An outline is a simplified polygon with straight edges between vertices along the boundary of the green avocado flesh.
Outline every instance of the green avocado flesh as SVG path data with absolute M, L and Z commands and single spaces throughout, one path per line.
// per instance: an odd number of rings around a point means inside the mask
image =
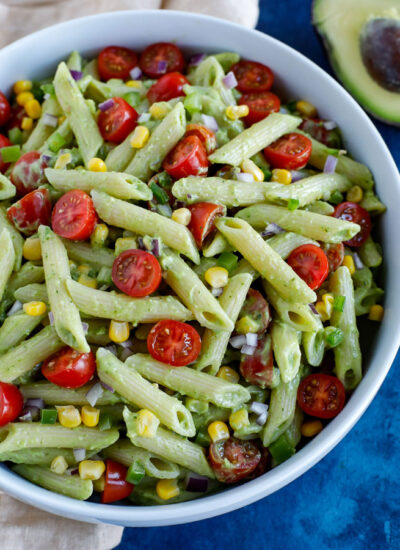
M 392 124 L 400 125 L 400 0 L 314 0 L 313 9 L 313 23 L 322 39 L 334 70 L 344 85 L 363 107 L 376 117 Z

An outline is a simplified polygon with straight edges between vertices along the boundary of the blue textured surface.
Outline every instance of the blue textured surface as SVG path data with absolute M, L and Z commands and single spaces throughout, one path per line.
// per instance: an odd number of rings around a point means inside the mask
M 271 496 L 245 508 L 218 518 L 182 526 L 145 529 L 126 529 L 119 550 L 159 550 L 178 548 L 189 550 L 240 550 L 244 548 L 276 550 L 314 549 L 329 550 L 400 549 L 400 476 L 399 472 L 400 446 L 400 394 L 397 382 L 397 369 L 400 365 L 400 353 L 376 398 L 354 429 L 329 455 L 299 479 Z M 310 24 L 310 2 L 306 0 L 261 0 L 261 15 L 258 28 L 290 45 L 330 72 L 323 50 Z M 378 128 L 392 152 L 398 166 L 400 163 L 400 130 L 377 122 Z

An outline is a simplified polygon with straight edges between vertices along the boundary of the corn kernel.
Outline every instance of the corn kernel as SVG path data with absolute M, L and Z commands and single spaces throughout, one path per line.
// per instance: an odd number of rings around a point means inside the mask
M 237 321 L 235 325 L 235 329 L 239 334 L 256 333 L 257 333 L 260 328 L 259 324 L 253 319 L 249 316 L 244 316 Z
M 17 101 L 18 105 L 23 106 L 29 101 L 34 100 L 34 98 L 33 94 L 29 91 L 23 91 L 16 96 L 16 103 Z
M 242 161 L 241 165 L 241 169 L 243 172 L 251 174 L 256 182 L 260 182 L 264 181 L 264 173 L 253 161 L 249 159 L 246 159 Z
M 372 321 L 376 321 L 378 322 L 382 321 L 384 314 L 384 308 L 380 305 L 378 304 L 374 304 L 376 305 L 371 306 L 370 311 L 369 309 L 368 319 Z
M 58 119 L 58 123 L 59 127 L 64 121 L 65 123 L 66 118 L 66 117 L 67 116 L 63 115 L 59 117 Z
M 148 335 L 153 325 L 147 324 L 142 324 L 136 329 L 135 333 L 135 337 L 139 340 L 147 340 Z
M 292 176 L 291 172 L 285 169 L 273 169 L 272 172 L 271 181 L 280 183 L 286 185 L 287 185 L 291 184 L 292 180 Z
M 189 209 L 185 208 L 180 208 L 172 212 L 172 220 L 180 224 L 185 226 L 189 225 L 189 224 L 191 220 L 191 212 Z
M 105 172 L 107 171 L 107 167 L 105 163 L 102 159 L 94 157 L 95 158 L 90 159 L 89 163 L 88 164 L 88 168 L 90 171 L 99 172 Z
M 143 148 L 146 143 L 149 139 L 150 133 L 147 127 L 138 125 L 135 129 L 133 134 L 130 140 L 130 144 L 132 148 L 138 149 Z
M 247 105 L 243 105 L 233 106 L 231 105 L 226 108 L 225 113 L 228 119 L 232 120 L 236 120 L 240 118 L 246 117 L 249 113 L 249 108 Z
M 323 423 L 319 420 L 314 420 L 303 423 L 301 427 L 301 434 L 306 437 L 313 437 L 319 433 L 323 428 Z
M 138 413 L 137 420 L 137 424 L 138 434 L 141 436 L 150 438 L 155 437 L 158 427 L 160 423 L 159 419 L 150 411 L 146 409 L 141 409 Z
M 42 109 L 40 104 L 36 99 L 32 99 L 27 101 L 24 105 L 25 110 L 28 116 L 32 118 L 32 119 L 36 119 L 40 118 L 42 111 Z
M 315 306 L 323 322 L 328 321 L 331 317 L 334 300 L 333 295 L 329 293 L 325 293 L 321 298 L 321 300 L 316 303 Z
M 229 420 L 230 425 L 233 430 L 239 430 L 249 425 L 250 424 L 248 416 L 248 412 L 246 408 L 243 408 L 239 410 L 231 413 Z
M 82 407 L 81 412 L 81 416 L 83 424 L 88 427 L 94 427 L 98 425 L 100 416 L 100 410 L 96 408 L 86 405 Z
M 28 302 L 23 305 L 23 309 L 26 314 L 30 316 L 38 316 L 43 315 L 46 311 L 47 307 L 45 303 L 40 301 L 31 301 L 33 302 Z
M 240 378 L 239 374 L 233 369 L 231 367 L 227 366 L 221 366 L 217 374 L 217 377 L 221 378 L 229 382 L 236 383 L 238 383 Z
M 111 320 L 109 327 L 109 337 L 112 341 L 116 343 L 120 343 L 124 342 L 129 339 L 130 333 L 129 323 L 120 321 Z
M 100 479 L 103 474 L 105 470 L 105 463 L 100 460 L 84 460 L 79 463 L 79 475 L 81 479 L 86 480 L 96 480 Z
M 109 234 L 109 230 L 106 224 L 101 223 L 96 225 L 95 229 L 92 233 L 90 238 L 92 246 L 103 246 L 105 243 L 107 239 Z
M 80 264 L 77 268 L 77 269 L 80 273 L 88 275 L 91 270 L 90 266 L 86 264 Z
M 149 112 L 154 119 L 161 119 L 165 117 L 168 113 L 170 109 L 169 109 L 167 105 L 158 103 L 153 103 L 149 109 Z
M 230 435 L 228 427 L 224 422 L 220 421 L 215 421 L 210 424 L 209 425 L 207 429 L 210 437 L 213 442 L 215 442 L 221 440 L 227 439 L 231 436 Z
M 68 468 L 68 464 L 65 458 L 61 455 L 59 455 L 54 458 L 51 463 L 50 467 L 51 471 L 57 474 L 61 475 L 65 473 Z
M 28 117 L 23 117 L 21 124 L 21 129 L 24 130 L 29 131 L 31 130 L 33 126 L 33 122 L 32 118 Z
M 58 420 L 60 424 L 64 427 L 69 428 L 75 428 L 81 424 L 81 416 L 79 410 L 75 406 L 71 405 L 67 405 L 65 406 L 56 406 L 58 413 Z
M 81 274 L 78 279 L 78 282 L 81 284 L 86 286 L 90 288 L 96 289 L 97 287 L 97 281 L 95 278 L 89 277 L 89 276 L 85 274 Z
M 355 266 L 353 258 L 351 255 L 345 255 L 343 260 L 342 265 L 348 268 L 350 272 L 350 273 L 352 276 L 355 272 Z
M 137 241 L 135 238 L 131 237 L 125 237 L 121 238 L 118 238 L 115 242 L 115 256 L 117 256 L 122 252 L 126 250 L 135 249 L 137 248 Z
M 23 255 L 25 259 L 34 261 L 36 260 L 40 260 L 42 256 L 41 251 L 41 246 L 39 238 L 35 237 L 29 237 L 24 241 L 23 250 Z
M 23 92 L 27 92 L 31 90 L 32 86 L 32 82 L 28 80 L 21 80 L 14 83 L 13 90 L 16 95 L 18 95 Z
M 157 494 L 162 500 L 167 500 L 179 495 L 180 491 L 177 480 L 175 479 L 162 479 L 157 482 L 156 489 Z
M 216 266 L 214 267 L 208 268 L 204 275 L 206 281 L 211 287 L 216 288 L 220 288 L 225 286 L 228 282 L 229 277 L 229 273 L 227 269 L 222 267 Z
M 137 80 L 130 80 L 125 83 L 126 86 L 134 88 L 141 88 L 143 85 L 141 81 Z
M 56 169 L 64 169 L 72 160 L 72 155 L 69 153 L 64 153 L 59 156 L 56 161 L 54 167 Z
M 301 100 L 296 102 L 296 108 L 302 116 L 309 118 L 313 118 L 317 116 L 317 110 L 315 106 L 307 101 L 303 100 Z
M 101 493 L 104 491 L 105 487 L 105 476 L 103 475 L 97 480 L 93 480 L 93 490 L 96 492 Z
M 361 187 L 357 185 L 355 185 L 348 190 L 346 196 L 346 200 L 351 202 L 358 203 L 362 201 L 363 197 L 363 191 Z

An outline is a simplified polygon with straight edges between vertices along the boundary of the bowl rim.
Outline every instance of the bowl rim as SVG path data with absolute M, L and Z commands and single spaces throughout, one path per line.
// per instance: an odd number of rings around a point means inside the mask
M 330 422 L 323 431 L 291 458 L 273 470 L 254 480 L 196 500 L 174 504 L 149 506 L 104 505 L 97 503 L 75 500 L 46 490 L 24 479 L 5 468 L 0 467 L 0 488 L 17 499 L 58 515 L 91 522 L 103 522 L 117 525 L 136 526 L 157 526 L 178 524 L 196 521 L 216 516 L 250 504 L 274 492 L 293 481 L 322 459 L 331 449 L 337 445 L 361 417 L 375 396 L 384 380 L 393 362 L 400 343 L 400 325 L 393 328 L 393 336 L 390 347 L 385 352 L 385 362 L 373 378 L 366 373 L 362 381 L 353 394 L 358 399 L 350 399 L 345 408 L 346 414 L 342 413 Z M 194 20 L 206 24 L 210 22 L 239 32 L 243 35 L 254 35 L 295 57 L 327 83 L 343 101 L 349 102 L 354 110 L 373 134 L 377 144 L 386 158 L 388 167 L 393 174 L 393 179 L 399 181 L 399 175 L 394 161 L 383 139 L 369 117 L 350 94 L 331 76 L 315 63 L 293 48 L 270 36 L 257 30 L 247 28 L 235 23 L 207 15 L 171 10 L 124 10 L 85 16 L 59 23 L 37 31 L 18 40 L 0 50 L 0 58 L 32 39 L 52 31 L 62 30 L 83 23 L 94 24 L 100 20 L 149 16 L 173 21 L 176 17 L 186 19 L 189 24 Z

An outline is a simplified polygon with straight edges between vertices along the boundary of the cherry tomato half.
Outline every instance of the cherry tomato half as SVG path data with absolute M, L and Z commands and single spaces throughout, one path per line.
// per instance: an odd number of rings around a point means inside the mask
M 199 138 L 195 135 L 190 135 L 183 138 L 168 154 L 163 162 L 163 169 L 169 173 L 174 179 L 178 179 L 190 176 L 206 175 L 208 168 L 208 160 L 206 151 Z
M 0 93 L 0 126 L 2 126 L 6 124 L 9 120 L 11 116 L 11 108 L 9 103 L 5 95 L 1 92 Z
M 297 394 L 297 401 L 302 410 L 308 415 L 320 418 L 327 419 L 333 418 L 343 409 L 345 402 L 345 390 L 343 384 L 337 377 L 321 373 L 317 373 L 308 376 L 302 380 L 299 386 Z
M 258 325 L 257 333 L 262 334 L 267 329 L 271 319 L 270 311 L 268 303 L 259 291 L 254 289 L 250 288 L 247 294 L 245 302 L 241 310 L 239 317 L 249 317 L 252 321 Z
M 65 347 L 44 361 L 41 367 L 41 370 L 44 377 L 55 385 L 66 388 L 78 388 L 86 384 L 93 376 L 96 370 L 96 361 L 93 352 L 85 353 L 81 353 L 69 347 Z
M 158 78 L 164 74 L 177 71 L 180 72 L 184 69 L 184 59 L 182 53 L 178 47 L 171 43 L 165 43 L 161 42 L 150 45 L 146 48 L 141 55 L 139 65 L 143 72 L 150 78 Z
M 256 350 L 253 355 L 248 355 L 242 354 L 241 356 L 240 371 L 245 380 L 250 384 L 254 384 L 262 388 L 269 387 L 272 381 L 273 373 L 273 363 L 272 342 L 270 334 L 267 334 L 259 338 Z
M 189 83 L 185 76 L 178 72 L 172 72 L 163 76 L 149 88 L 146 95 L 148 100 L 152 103 L 164 101 L 168 101 L 174 98 L 179 97 L 184 95 L 183 88 L 184 85 Z
M 172 320 L 162 320 L 152 327 L 148 335 L 147 342 L 148 350 L 152 357 L 159 361 L 176 367 L 185 366 L 196 360 L 201 350 L 201 338 L 195 329 L 190 324 Z
M 134 485 L 126 481 L 128 469 L 123 465 L 110 459 L 108 459 L 106 463 L 105 482 L 104 490 L 101 496 L 101 503 L 110 503 L 121 500 L 128 497 L 132 492 L 134 488 Z
M 123 252 L 117 256 L 113 263 L 112 274 L 112 279 L 114 283 L 121 291 L 130 296 L 137 297 L 144 297 L 154 292 L 158 287 L 161 281 L 162 275 L 160 265 L 155 256 L 148 252 L 136 249 L 131 249 Z
M 11 108 L 11 115 L 6 127 L 7 130 L 10 130 L 14 128 L 21 128 L 21 124 L 23 119 L 26 115 L 26 112 L 24 106 L 14 105 Z
M 128 104 L 124 99 L 117 97 L 113 97 L 113 106 L 99 114 L 98 121 L 99 130 L 104 140 L 119 144 L 133 131 L 137 124 L 138 114 L 135 109 Z
M 321 248 L 312 244 L 306 244 L 298 247 L 292 251 L 287 260 L 287 262 L 297 274 L 301 278 L 305 281 L 310 288 L 314 290 L 320 287 L 326 278 L 329 272 L 329 266 L 327 256 Z
M 246 60 L 242 60 L 235 64 L 232 68 L 238 82 L 237 87 L 238 90 L 243 93 L 269 91 L 272 86 L 274 78 L 273 74 L 270 68 L 260 63 Z
M 8 423 L 14 421 L 21 414 L 23 407 L 23 397 L 19 390 L 16 386 L 4 382 L 0 382 L 0 427 L 4 426 Z
M 84 240 L 88 239 L 94 229 L 97 219 L 97 215 L 92 200 L 88 194 L 81 190 L 76 189 L 68 192 L 61 197 L 56 203 L 53 209 L 52 218 L 52 227 L 55 233 L 65 238 L 73 240 Z
M 290 133 L 283 136 L 264 149 L 264 155 L 273 168 L 279 168 L 291 170 L 296 170 L 305 167 L 311 155 L 312 148 L 312 144 L 311 140 L 302 134 L 294 133 Z
M 22 155 L 15 164 L 11 172 L 10 178 L 17 190 L 17 195 L 22 196 L 36 189 L 41 185 L 46 182 L 44 171 L 47 165 L 45 161 L 42 158 L 40 153 L 36 151 L 31 151 Z
M 344 242 L 344 244 L 353 247 L 359 247 L 366 241 L 370 234 L 371 230 L 371 220 L 368 211 L 363 208 L 358 204 L 353 202 L 343 202 L 336 206 L 334 214 L 334 217 L 358 224 L 361 228 L 359 232 L 351 239 Z
M 329 267 L 329 271 L 334 272 L 342 264 L 344 257 L 344 247 L 343 243 L 324 243 L 322 248 L 326 255 L 328 260 Z
M 223 215 L 225 209 L 220 205 L 204 202 L 200 202 L 187 207 L 191 212 L 191 220 L 188 226 L 188 228 L 191 232 L 199 248 L 200 248 L 206 238 L 215 228 L 214 224 L 216 217 Z
M 51 205 L 50 194 L 47 189 L 37 189 L 27 194 L 22 198 L 11 206 L 7 211 L 7 216 L 17 229 L 28 236 L 34 234 L 38 229 L 40 225 L 49 225 L 51 213 Z
M 318 118 L 309 118 L 304 120 L 299 127 L 302 130 L 318 141 L 324 144 L 329 148 L 340 149 L 342 148 L 342 141 L 340 131 L 337 127 L 330 130 L 326 129 L 325 126 L 326 121 L 322 120 Z
M 217 147 L 217 142 L 215 134 L 212 130 L 200 124 L 191 123 L 187 125 L 186 130 L 186 136 L 193 135 L 198 137 L 202 143 L 207 153 L 207 154 L 211 154 Z
M 239 100 L 239 105 L 247 105 L 249 108 L 249 113 L 244 120 L 247 125 L 250 125 L 259 121 L 265 118 L 270 114 L 274 112 L 278 112 L 280 108 L 280 98 L 271 92 L 266 91 L 262 92 L 256 92 L 245 94 L 243 94 Z
M 230 439 L 218 441 L 210 445 L 209 452 L 209 460 L 218 481 L 229 484 L 237 482 L 245 478 L 256 469 L 261 460 L 261 455 L 260 451 L 255 444 L 250 441 L 241 441 L 231 437 Z
M 2 159 L 1 152 L 1 148 L 11 146 L 12 144 L 10 140 L 5 136 L 2 134 L 0 134 L 0 173 L 5 173 L 8 168 L 10 165 L 10 163 L 5 163 Z
M 105 81 L 114 78 L 123 80 L 129 77 L 130 72 L 137 64 L 137 56 L 135 52 L 127 48 L 118 46 L 109 46 L 101 51 L 98 57 L 98 69 L 101 79 Z

